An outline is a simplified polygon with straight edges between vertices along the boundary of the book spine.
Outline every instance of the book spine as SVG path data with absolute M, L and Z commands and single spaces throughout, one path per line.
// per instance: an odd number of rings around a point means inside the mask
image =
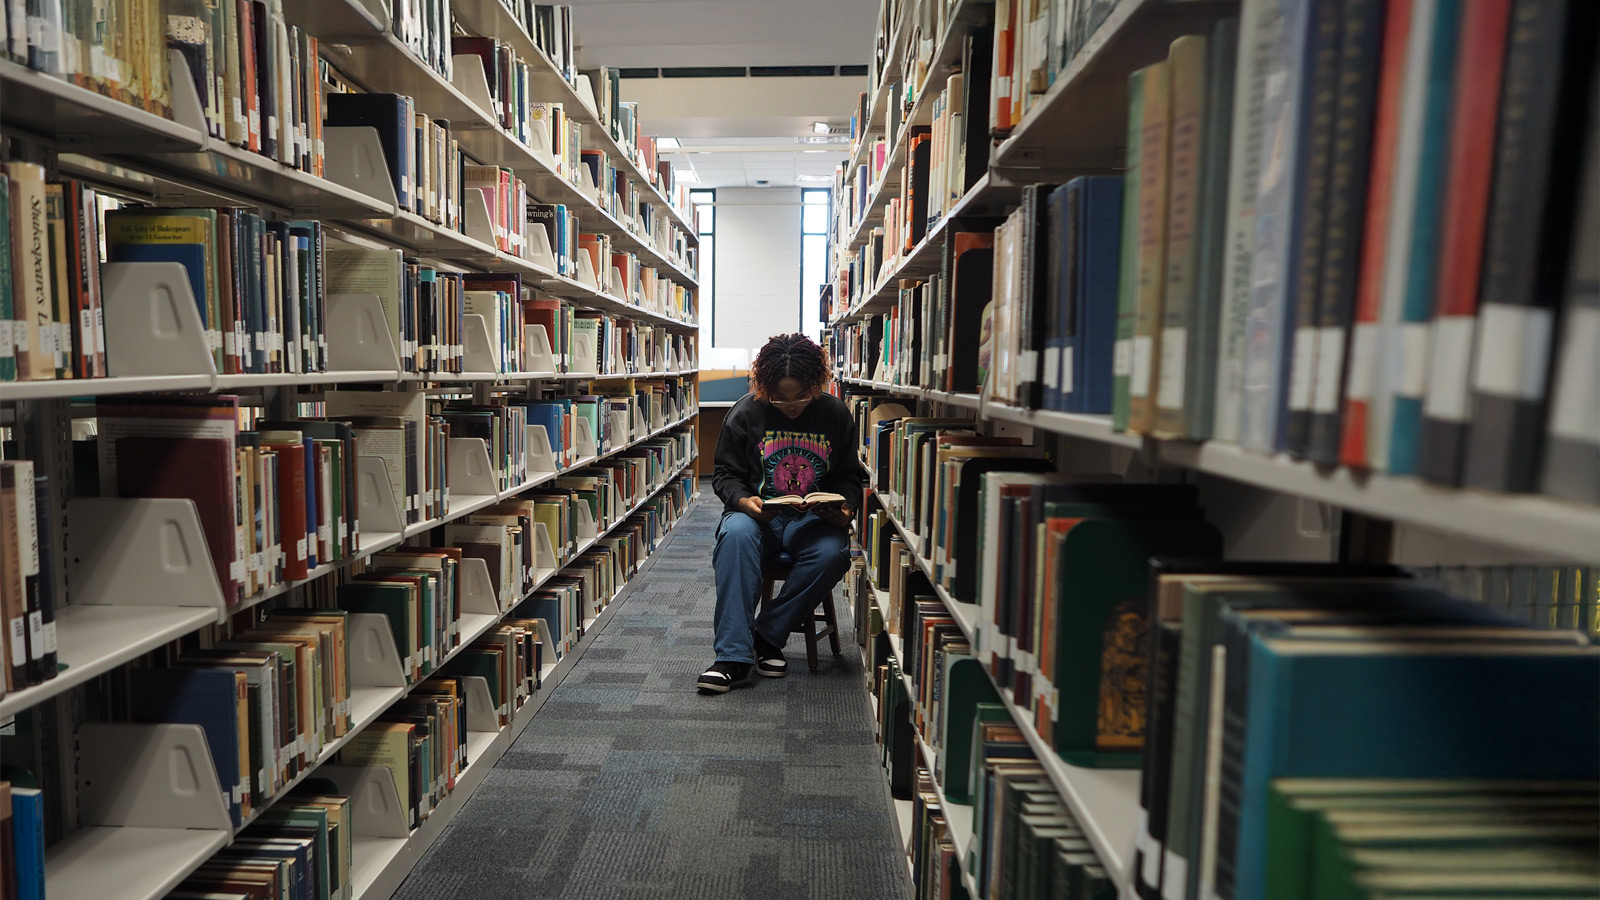
M 1275 17 L 1266 15 L 1265 3 L 1249 2 L 1242 4 L 1237 59 L 1233 77 L 1234 93 L 1227 165 L 1226 216 L 1217 346 L 1211 438 L 1236 444 L 1240 438 L 1240 420 L 1244 394 L 1244 368 L 1248 346 L 1248 320 L 1251 304 L 1251 273 L 1263 144 L 1262 128 Z
M 1137 277 L 1138 295 L 1132 340 L 1129 385 L 1129 415 L 1127 430 L 1136 433 L 1149 433 L 1154 425 L 1155 399 L 1152 382 L 1160 356 L 1161 327 L 1165 294 L 1172 100 L 1171 66 L 1165 60 L 1146 68 L 1143 92 L 1140 163 L 1137 175 L 1140 182 L 1139 193 L 1137 251 Z
M 9 175 L 0 172 L 0 381 L 15 381 L 18 377 L 18 333 L 26 334 L 17 319 L 14 299 L 16 286 L 13 280 L 13 260 L 14 246 L 12 240 L 14 218 L 11 197 L 12 183 Z M 0 16 L 4 16 L 4 9 L 0 7 Z
M 1596 40 L 1596 5 L 1566 0 L 1516 0 L 1507 50 L 1490 222 L 1488 228 L 1473 378 L 1472 425 L 1466 450 L 1464 482 L 1490 491 L 1536 491 L 1543 440 L 1557 303 L 1567 276 L 1569 251 L 1593 253 L 1596 247 L 1571 246 L 1578 194 L 1571 187 L 1581 176 Z
M 29 571 L 28 530 L 34 526 L 22 522 L 22 504 L 20 494 L 24 487 L 21 477 L 22 467 L 13 461 L 0 465 L 0 552 L 3 556 L 3 582 L 0 586 L 0 608 L 3 612 L 5 634 L 3 638 L 8 685 L 11 692 L 30 685 L 27 638 L 27 597 L 29 576 L 37 576 L 37 570 Z M 30 482 L 26 487 L 31 496 L 32 490 Z
M 1380 66 L 1384 63 L 1384 41 L 1404 46 L 1404 32 L 1389 38 L 1383 0 L 1344 0 L 1339 72 L 1339 95 L 1335 121 L 1318 303 L 1314 382 L 1305 455 L 1314 462 L 1328 466 L 1338 463 L 1343 388 L 1346 382 L 1350 327 L 1361 268 L 1363 210 L 1370 201 L 1368 188 Z M 1410 4 L 1388 4 L 1393 17 L 1409 14 L 1393 10 Z
M 1172 42 L 1169 59 L 1172 101 L 1170 155 L 1163 304 L 1157 324 L 1159 356 L 1153 360 L 1154 410 L 1149 419 L 1151 433 L 1160 438 L 1180 437 L 1187 431 L 1186 382 L 1190 328 L 1198 325 L 1193 319 L 1197 275 L 1198 231 L 1201 209 L 1199 196 L 1207 95 L 1206 74 L 1207 38 L 1192 34 Z
M 1131 411 L 1132 351 L 1139 292 L 1139 242 L 1141 165 L 1144 99 L 1147 70 L 1141 68 L 1130 75 L 1126 171 L 1124 179 L 1116 333 L 1113 355 L 1113 429 L 1120 432 L 1128 430 Z
M 1411 218 L 1406 272 L 1391 285 L 1400 294 L 1398 323 L 1387 336 L 1385 351 L 1386 383 L 1381 387 L 1390 407 L 1389 423 L 1373 436 L 1369 454 L 1392 475 L 1416 475 L 1425 396 L 1430 367 L 1431 320 L 1439 270 L 1437 263 L 1442 223 L 1437 211 L 1444 207 L 1449 168 L 1445 165 L 1422 165 L 1418 173 L 1413 205 L 1405 214 Z M 1426 84 L 1420 106 L 1420 160 L 1446 159 L 1450 151 L 1452 109 L 1462 32 L 1464 0 L 1438 0 L 1426 70 Z
M 1270 445 L 1257 448 L 1270 451 L 1284 449 L 1297 458 L 1303 458 L 1309 446 L 1313 396 L 1316 389 L 1318 350 L 1318 317 L 1322 259 L 1328 219 L 1336 123 L 1340 100 L 1341 26 L 1343 0 L 1316 0 L 1311 4 L 1310 41 L 1307 54 L 1309 107 L 1298 160 L 1294 207 L 1298 231 L 1291 248 L 1286 311 L 1292 319 L 1285 331 L 1292 336 L 1286 412 L 1278 425 L 1283 434 Z
M 1418 474 L 1434 483 L 1455 484 L 1461 480 L 1466 436 L 1470 421 L 1472 353 L 1497 130 L 1496 125 L 1513 0 L 1476 0 L 1465 5 L 1461 32 L 1460 65 L 1452 110 L 1448 184 L 1445 194 L 1439 249 L 1439 271 L 1432 326 L 1429 367 L 1418 458 Z
M 17 321 L 16 352 L 19 379 L 25 380 L 48 380 L 54 377 L 53 357 L 46 343 L 51 323 L 49 280 L 48 228 L 43 167 L 28 163 L 9 163 L 6 170 L 10 180 L 13 303 Z
M 15 467 L 18 539 L 24 578 L 25 636 L 27 648 L 27 674 L 29 683 L 38 684 L 54 676 L 55 649 L 44 633 L 44 594 L 53 591 L 53 585 L 44 584 L 50 570 L 42 565 L 38 500 L 38 491 L 32 461 L 18 461 L 11 464 Z
M 1419 99 L 1416 86 L 1426 45 L 1423 41 L 1431 22 L 1426 10 L 1436 0 L 1419 0 L 1413 3 L 1390 3 L 1385 26 L 1360 266 L 1345 375 L 1338 462 L 1360 469 L 1369 466 L 1368 448 L 1376 429 L 1376 387 L 1383 383 L 1385 361 L 1378 348 L 1385 329 L 1386 286 L 1389 273 L 1399 267 L 1400 252 L 1395 243 L 1397 235 L 1407 230 L 1410 189 L 1414 189 L 1416 165 L 1415 114 Z
M 1550 414 L 1542 469 L 1542 489 L 1545 494 L 1600 505 L 1600 354 L 1594 351 L 1600 344 L 1600 253 L 1573 252 L 1563 302 L 1558 363 L 1552 378 Z M 1600 246 L 1600 84 L 1591 88 L 1590 124 L 1580 199 L 1580 212 L 1573 240 L 1577 248 Z
M 1216 369 L 1219 339 L 1219 317 L 1224 289 L 1224 258 L 1227 241 L 1228 175 L 1235 72 L 1237 66 L 1239 22 L 1231 18 L 1219 21 L 1210 34 L 1205 82 L 1205 119 L 1202 143 L 1195 287 L 1186 354 L 1183 437 L 1199 439 L 1210 438 L 1217 381 Z

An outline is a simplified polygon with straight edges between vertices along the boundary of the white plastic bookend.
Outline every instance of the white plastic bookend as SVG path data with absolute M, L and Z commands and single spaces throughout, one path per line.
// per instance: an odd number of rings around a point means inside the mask
M 106 334 L 108 371 L 111 376 L 204 375 L 216 377 L 215 361 L 186 268 L 179 262 L 127 262 L 104 264 L 101 269 L 102 300 Z
M 202 727 L 194 724 L 159 724 L 87 723 L 78 728 L 79 805 L 84 826 L 198 829 L 232 832 L 231 820 Z
M 493 219 L 489 211 L 487 199 L 482 191 L 470 189 L 463 192 L 464 222 L 464 232 L 466 236 L 497 250 L 500 248 L 494 228 Z
M 580 74 L 574 86 L 574 90 L 580 102 L 591 115 L 598 120 L 599 116 L 592 82 L 588 75 Z
M 602 290 L 593 263 L 588 253 L 581 250 L 576 256 L 578 263 L 578 269 L 575 279 L 581 284 L 597 291 Z
M 400 377 L 400 360 L 393 334 L 379 297 L 369 293 L 334 293 L 327 296 L 328 333 L 332 338 L 328 347 L 330 371 L 394 371 L 396 380 Z
M 592 425 L 588 419 L 580 416 L 575 419 L 575 442 L 578 460 L 588 459 L 598 455 L 598 451 Z
M 324 176 L 329 181 L 377 200 L 391 207 L 398 205 L 393 179 L 388 168 L 380 136 L 373 126 L 327 126 L 322 133 L 325 151 Z
M 384 458 L 363 454 L 359 457 L 358 494 L 360 520 L 363 524 L 362 534 L 366 535 L 369 531 L 377 533 L 402 533 L 405 527 L 403 523 L 399 505 Z
M 497 616 L 502 610 L 488 570 L 486 561 L 480 558 L 467 557 L 461 561 L 461 608 L 463 613 L 479 614 Z
M 547 333 L 543 325 L 532 325 L 524 332 L 525 340 L 523 371 L 529 373 L 541 373 L 556 374 L 558 369 Z
M 633 300 L 632 295 L 626 296 L 618 292 L 622 289 L 624 281 L 621 269 L 616 266 L 611 266 L 609 272 L 609 280 L 606 286 L 606 291 L 614 294 L 624 301 L 631 304 Z
M 528 465 L 530 476 L 556 472 L 559 468 L 546 430 L 543 425 L 527 425 L 526 430 L 526 441 Z
M 596 538 L 598 533 L 598 527 L 592 511 L 586 502 L 579 501 L 575 506 L 576 537 L 580 540 L 588 540 Z
M 501 117 L 493 112 L 497 105 L 491 94 L 482 58 L 474 54 L 455 54 L 452 59 L 451 83 L 481 112 L 483 119 L 499 124 Z
M 494 495 L 499 493 L 498 476 L 490 462 L 486 442 L 480 438 L 449 438 L 447 481 L 454 496 L 475 496 Z
M 598 354 L 596 343 L 596 335 L 589 333 L 575 333 L 573 343 L 573 358 L 570 368 L 570 374 L 597 374 Z
M 351 684 L 363 687 L 405 687 L 405 671 L 394 638 L 391 622 L 386 615 L 368 613 L 351 613 L 348 619 Z
M 476 314 L 465 314 L 462 320 L 464 347 L 463 372 L 474 374 L 498 374 L 501 370 L 499 356 L 500 348 L 491 340 L 487 323 L 483 315 Z
M 195 83 L 186 59 L 180 51 L 169 49 L 170 90 L 173 118 L 177 123 L 199 131 L 203 135 L 207 135 L 209 130 L 203 106 L 195 87 Z
M 617 438 L 616 442 L 617 446 L 628 443 L 637 435 L 630 436 L 631 420 L 626 410 L 610 410 L 611 433 Z M 606 449 L 616 449 L 612 447 Z
M 541 659 L 542 669 L 555 661 L 559 649 L 546 620 L 541 618 L 534 620 L 537 637 L 542 647 Z M 541 671 L 539 680 L 542 683 L 544 673 Z
M 467 725 L 469 731 L 480 732 L 497 732 L 501 726 L 502 718 L 509 712 L 503 707 L 497 706 L 489 691 L 487 679 L 481 676 L 465 676 L 463 680 L 466 691 Z
M 539 578 L 552 571 L 559 565 L 558 557 L 549 533 L 548 529 L 544 523 L 535 523 L 535 543 L 536 557 L 535 562 Z M 563 545 L 563 553 L 567 548 Z
M 642 410 L 636 406 L 632 409 L 633 415 L 633 439 L 641 439 L 650 432 L 651 428 Z
M 530 223 L 527 233 L 525 259 L 535 266 L 553 274 L 558 272 L 557 264 L 547 229 L 541 225 Z
M 555 158 L 549 127 L 549 119 L 538 119 L 533 121 L 530 130 L 531 140 L 529 144 L 529 148 L 535 157 L 549 168 L 553 173 L 556 169 Z
M 621 490 L 617 485 L 613 484 L 611 489 L 612 495 L 612 509 L 615 513 L 615 517 L 612 521 L 608 522 L 608 526 L 613 525 L 623 517 L 632 506 L 633 496 L 627 496 L 626 502 Z
M 332 780 L 341 794 L 350 796 L 353 816 L 353 836 L 360 838 L 407 838 L 409 834 L 409 812 L 402 807 L 391 769 L 384 767 L 360 767 L 328 765 L 317 768 L 316 777 Z
M 580 166 L 581 182 L 578 187 L 588 196 L 598 203 L 600 190 L 594 174 L 590 171 L 589 166 Z
M 218 622 L 224 621 L 226 604 L 194 501 L 174 498 L 121 499 L 117 498 L 76 498 L 68 501 L 68 574 L 72 605 L 170 606 L 215 608 Z

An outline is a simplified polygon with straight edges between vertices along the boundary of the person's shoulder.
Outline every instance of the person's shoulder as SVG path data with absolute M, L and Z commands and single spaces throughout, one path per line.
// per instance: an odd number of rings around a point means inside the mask
M 831 415 L 843 416 L 849 418 L 854 418 L 853 414 L 848 406 L 841 398 L 829 393 L 823 393 L 818 395 L 814 402 L 819 410 Z
M 728 419 L 762 418 L 765 414 L 762 402 L 751 392 L 744 395 L 730 408 L 727 414 Z

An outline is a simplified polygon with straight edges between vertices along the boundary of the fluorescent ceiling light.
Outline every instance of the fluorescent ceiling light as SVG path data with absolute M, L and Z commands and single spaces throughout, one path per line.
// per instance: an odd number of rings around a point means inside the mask
M 800 174 L 796 176 L 796 182 L 815 183 L 824 183 L 833 181 L 833 177 L 825 175 Z
M 813 123 L 812 129 L 815 134 L 825 135 L 830 133 L 830 127 L 827 122 L 818 121 Z
M 657 139 L 657 149 L 678 149 L 682 146 L 677 138 L 667 137 L 662 137 Z

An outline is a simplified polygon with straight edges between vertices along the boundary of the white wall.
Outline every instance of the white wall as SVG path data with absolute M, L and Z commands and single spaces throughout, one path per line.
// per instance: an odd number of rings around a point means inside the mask
M 799 328 L 799 305 L 801 249 L 800 188 L 719 188 L 716 193 L 715 244 L 715 324 L 714 347 L 759 349 L 772 335 L 794 332 Z

